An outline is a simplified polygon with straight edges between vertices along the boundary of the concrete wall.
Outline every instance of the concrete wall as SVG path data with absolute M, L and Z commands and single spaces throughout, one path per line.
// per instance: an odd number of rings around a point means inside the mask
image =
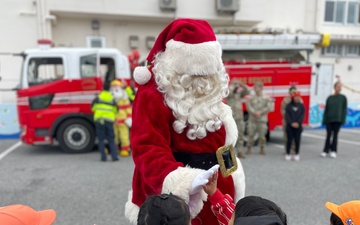
M 333 57 L 325 56 L 321 55 L 320 49 L 319 51 L 314 52 L 313 57 L 314 61 L 318 61 L 324 63 L 330 63 L 334 65 L 334 76 L 340 75 L 341 80 L 344 84 L 343 93 L 348 97 L 348 101 L 351 102 L 360 101 L 360 94 L 352 91 L 346 88 L 347 86 L 360 92 L 360 57 Z M 325 1 L 319 1 L 319 8 L 321 9 L 319 12 L 317 24 L 317 31 L 323 33 L 327 33 L 331 34 L 332 38 L 332 43 L 355 44 L 360 45 L 360 25 L 342 25 L 324 22 L 325 5 Z
M 134 22 L 122 20 L 110 19 L 99 19 L 100 29 L 94 32 L 91 28 L 91 24 L 92 18 L 75 18 L 58 16 L 56 25 L 53 25 L 53 40 L 56 46 L 86 47 L 86 36 L 98 36 L 105 37 L 106 41 L 106 47 L 112 47 L 117 48 L 126 55 L 130 53 L 131 49 L 129 45 L 129 36 L 134 35 L 139 37 L 139 49 L 142 59 L 146 58 L 147 54 L 149 50 L 146 46 L 146 37 L 149 36 L 156 37 L 167 23 L 163 22 Z
M 37 27 L 36 6 L 33 5 L 31 0 L 7 0 L 1 2 L 0 13 L 0 30 L 2 31 L 0 37 L 0 74 L 1 78 L 0 85 L 0 89 L 10 89 L 14 87 L 18 84 L 19 80 L 22 60 L 21 57 L 15 57 L 10 54 L 5 53 L 20 53 L 22 50 L 36 46 L 37 32 L 38 32 Z M 13 102 L 15 98 L 15 92 L 0 91 L 0 102 Z

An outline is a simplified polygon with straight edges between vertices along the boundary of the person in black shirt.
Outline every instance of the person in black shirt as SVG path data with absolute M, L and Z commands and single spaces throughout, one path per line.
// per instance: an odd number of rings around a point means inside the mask
M 290 151 L 292 141 L 294 140 L 295 142 L 295 151 L 296 155 L 294 157 L 295 162 L 300 160 L 299 152 L 301 135 L 303 129 L 302 127 L 302 123 L 304 119 L 305 113 L 305 108 L 303 104 L 301 102 L 300 91 L 296 91 L 291 93 L 291 101 L 286 107 L 285 114 L 286 126 L 287 138 L 288 136 L 287 142 L 285 160 L 290 162 L 291 158 Z

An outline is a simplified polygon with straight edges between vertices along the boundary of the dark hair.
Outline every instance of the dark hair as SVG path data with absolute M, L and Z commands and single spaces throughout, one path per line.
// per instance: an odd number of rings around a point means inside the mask
M 258 196 L 248 196 L 239 200 L 236 205 L 235 212 L 235 220 L 240 217 L 261 216 L 271 215 L 275 215 L 281 220 L 284 225 L 287 225 L 287 218 L 286 214 L 282 211 L 282 209 L 273 202 L 269 200 L 262 198 Z
M 289 93 L 293 92 L 292 91 L 297 89 L 293 84 L 289 89 Z
M 330 223 L 333 225 L 343 225 L 343 222 L 342 221 L 336 214 L 332 213 L 330 217 Z
M 156 195 L 148 197 L 146 201 L 142 205 L 139 212 L 138 217 L 137 225 L 188 225 L 190 221 L 190 213 L 189 208 L 185 201 L 179 197 L 171 194 L 162 194 L 160 195 Z
M 105 81 L 103 86 L 103 90 L 109 91 L 110 89 L 110 82 L 109 81 Z
M 340 83 L 342 82 L 339 81 L 335 82 L 333 88 L 335 89 L 338 84 L 342 84 Z

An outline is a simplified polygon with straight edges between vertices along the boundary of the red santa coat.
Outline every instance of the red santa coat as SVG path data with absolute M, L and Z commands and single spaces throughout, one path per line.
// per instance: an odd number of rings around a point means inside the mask
M 172 126 L 175 119 L 170 108 L 168 108 L 164 100 L 163 94 L 157 90 L 157 86 L 153 78 L 146 84 L 139 87 L 133 106 L 133 122 L 130 136 L 135 170 L 133 175 L 132 190 L 129 201 L 126 206 L 125 213 L 132 223 L 136 222 L 138 209 L 148 196 L 162 193 L 171 192 L 179 196 L 188 201 L 189 190 L 192 181 L 197 174 L 204 170 L 185 168 L 181 162 L 177 162 L 173 156 L 173 152 L 181 152 L 194 154 L 205 153 L 214 153 L 220 147 L 224 146 L 230 137 L 230 142 L 236 143 L 237 131 L 235 122 L 230 122 L 229 126 L 224 125 L 215 132 L 208 132 L 206 137 L 202 139 L 189 140 L 186 135 L 186 130 L 180 134 L 176 133 Z M 221 192 L 229 195 L 237 200 L 244 196 L 245 184 L 243 170 L 239 160 L 239 166 L 238 171 L 234 173 L 237 177 L 234 183 L 233 177 L 224 178 L 220 175 L 218 181 L 218 187 Z M 200 224 L 199 221 L 203 224 L 217 224 L 217 220 L 211 211 L 210 203 L 205 203 L 204 207 L 201 202 L 206 200 L 206 194 L 202 193 L 199 206 L 201 211 L 192 222 L 192 224 Z M 232 133 L 227 136 L 230 129 Z

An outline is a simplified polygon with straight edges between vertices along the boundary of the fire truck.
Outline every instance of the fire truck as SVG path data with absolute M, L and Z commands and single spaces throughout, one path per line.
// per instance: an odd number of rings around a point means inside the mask
M 129 81 L 130 77 L 129 61 L 126 56 L 116 49 L 104 48 L 99 49 L 81 48 L 66 48 L 50 47 L 51 42 L 46 40 L 39 40 L 39 49 L 30 49 L 22 52 L 23 60 L 20 82 L 17 92 L 17 107 L 21 133 L 20 137 L 23 143 L 35 145 L 42 144 L 53 144 L 55 139 L 65 152 L 76 153 L 91 151 L 94 147 L 96 136 L 92 117 L 91 106 L 92 101 L 101 90 L 103 86 L 103 82 L 118 79 Z
M 281 102 L 288 94 L 290 86 L 294 85 L 301 93 L 307 113 L 306 112 L 304 123 L 306 127 L 309 123 L 310 94 L 312 75 L 315 67 L 310 61 L 309 57 L 311 52 L 317 47 L 329 46 L 330 36 L 327 34 L 217 34 L 217 39 L 221 44 L 223 51 L 223 59 L 226 70 L 229 75 L 230 79 L 238 79 L 251 88 L 255 82 L 261 81 L 264 85 L 263 93 L 272 98 L 272 109 L 268 116 L 268 129 L 267 140 L 270 136 L 270 131 L 282 129 Z M 249 96 L 246 96 L 241 104 L 243 104 L 245 124 L 245 142 L 246 140 L 248 114 L 244 103 Z

